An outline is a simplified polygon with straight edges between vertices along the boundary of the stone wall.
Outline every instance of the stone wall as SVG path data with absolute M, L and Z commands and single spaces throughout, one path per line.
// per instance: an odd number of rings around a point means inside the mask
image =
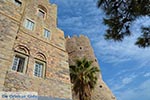
M 71 38 L 66 38 L 66 48 L 69 55 L 69 65 L 74 65 L 76 60 L 79 59 L 83 58 L 84 57 L 91 61 L 93 61 L 93 64 L 91 65 L 99 67 L 98 61 L 97 60 L 94 54 L 94 52 L 91 45 L 90 46 L 90 42 L 89 39 L 85 36 L 82 35 L 78 37 L 76 36 L 75 36 Z M 99 76 L 97 84 L 92 94 L 92 100 L 116 100 L 112 93 L 105 83 L 104 82 L 102 78 L 101 73 L 99 73 L 98 78 Z M 73 96 L 73 100 L 79 100 L 77 96 L 74 93 Z
M 8 68 L 11 64 L 13 53 L 13 51 L 12 50 L 16 35 L 19 27 L 18 27 L 20 16 L 19 11 L 15 12 L 12 11 L 16 8 L 12 8 L 14 7 L 10 6 L 10 3 L 3 0 L 0 0 L 0 91 L 2 91 L 4 85 L 3 85 L 4 83 L 6 72 L 8 69 Z
M 69 73 L 68 54 L 65 49 L 65 44 L 66 40 L 65 40 L 63 31 L 57 28 L 57 7 L 53 4 L 49 4 L 48 0 L 21 0 L 22 3 L 21 6 L 17 6 L 12 0 L 0 0 L 0 37 L 0 90 L 7 91 L 29 91 L 38 92 L 39 96 L 45 96 L 53 98 L 69 99 L 68 100 L 72 99 L 71 90 L 71 86 Z M 13 59 L 16 54 L 22 55 L 26 57 L 25 67 L 23 73 L 17 72 L 12 70 Z M 44 73 L 42 77 L 37 77 L 33 75 L 34 67 L 37 60 L 44 62 L 45 66 L 43 73 Z M 29 30 L 24 27 L 25 21 L 27 19 L 33 21 L 35 25 L 33 30 Z M 41 8 L 45 10 L 46 16 L 42 18 L 38 16 L 38 9 Z M 45 38 L 43 30 L 46 28 L 50 31 L 50 38 Z
M 70 95 L 70 91 L 68 91 L 70 88 L 70 84 L 65 83 L 61 81 L 57 80 L 53 78 L 54 79 L 45 79 L 45 80 L 41 78 L 29 77 L 28 75 L 20 74 L 22 73 L 17 73 L 12 71 L 8 71 L 6 77 L 5 82 L 4 86 L 5 85 L 4 91 L 9 91 L 16 92 L 23 91 L 34 92 L 38 92 L 39 97 L 40 96 L 43 96 L 56 98 L 69 99 L 67 100 L 71 99 L 69 93 Z

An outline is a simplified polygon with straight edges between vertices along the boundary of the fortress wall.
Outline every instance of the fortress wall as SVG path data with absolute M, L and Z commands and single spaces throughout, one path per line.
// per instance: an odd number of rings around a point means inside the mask
M 66 48 L 69 55 L 69 65 L 74 65 L 76 60 L 76 59 L 80 59 L 84 57 L 91 61 L 93 61 L 93 64 L 91 65 L 99 67 L 100 70 L 100 67 L 98 63 L 97 58 L 96 58 L 92 47 L 90 43 L 90 41 L 87 36 L 80 35 L 79 37 L 75 36 L 74 36 L 70 38 L 66 38 Z M 92 94 L 92 100 L 116 100 L 112 93 L 108 87 L 103 80 L 101 75 L 101 71 L 98 76 L 99 77 L 98 80 L 97 84 Z M 77 96 L 74 93 L 73 96 L 73 100 L 79 100 Z

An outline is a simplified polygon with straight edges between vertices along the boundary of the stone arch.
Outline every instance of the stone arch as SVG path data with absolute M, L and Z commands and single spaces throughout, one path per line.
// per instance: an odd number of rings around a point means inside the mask
M 42 5 L 38 5 L 38 8 L 42 10 L 46 13 L 47 13 L 47 11 L 46 7 L 45 7 Z
M 37 52 L 36 54 L 36 58 L 37 58 L 41 60 L 46 61 L 46 57 L 45 54 L 41 53 L 42 52 Z
M 30 51 L 29 48 L 24 45 L 17 45 L 14 49 L 14 50 L 25 54 L 30 55 Z

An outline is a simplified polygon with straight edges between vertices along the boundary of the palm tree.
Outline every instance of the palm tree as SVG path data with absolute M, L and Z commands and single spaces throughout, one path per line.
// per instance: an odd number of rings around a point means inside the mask
M 85 57 L 84 59 L 78 60 L 77 60 L 75 65 L 70 66 L 70 71 L 71 81 L 73 84 L 73 90 L 77 96 L 78 94 L 79 96 L 79 100 L 91 100 L 91 95 L 92 91 L 94 88 L 96 84 L 97 80 L 97 74 L 98 76 L 97 72 L 99 72 L 99 71 L 98 67 L 96 67 L 92 66 L 92 61 L 85 60 L 87 59 Z

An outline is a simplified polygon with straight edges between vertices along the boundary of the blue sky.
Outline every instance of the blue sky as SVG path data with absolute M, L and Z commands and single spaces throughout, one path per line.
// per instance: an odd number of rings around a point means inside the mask
M 100 66 L 102 72 L 103 78 L 106 83 L 111 89 L 114 94 L 117 98 L 117 100 L 150 100 L 150 48 L 141 49 L 134 45 L 134 43 L 136 39 L 140 34 L 140 26 L 150 26 L 150 17 L 146 16 L 139 18 L 134 22 L 132 24 L 131 30 L 133 34 L 132 35 L 131 37 L 125 38 L 123 42 L 119 43 L 111 41 L 108 41 L 104 40 L 103 34 L 104 34 L 107 27 L 104 25 L 102 20 L 105 15 L 104 12 L 99 9 L 97 9 L 96 4 L 96 0 L 51 0 L 51 3 L 54 3 L 58 5 L 58 27 L 64 31 L 66 36 L 67 35 L 71 35 L 70 36 L 83 34 L 84 35 L 88 36 L 91 41 L 92 46 L 95 52 L 95 54 L 98 59 Z

